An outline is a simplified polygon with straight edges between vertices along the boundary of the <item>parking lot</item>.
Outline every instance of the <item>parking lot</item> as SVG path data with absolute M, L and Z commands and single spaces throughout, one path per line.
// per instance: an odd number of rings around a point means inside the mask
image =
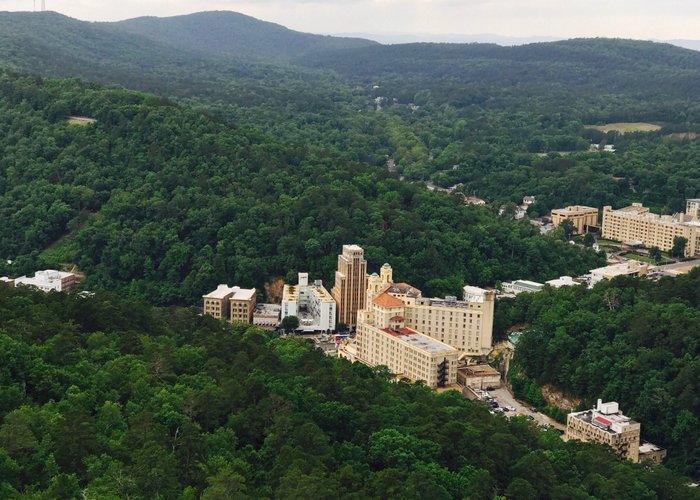
M 547 424 L 560 430 L 565 431 L 565 426 L 555 421 L 555 420 L 540 412 L 533 412 L 530 405 L 528 405 L 515 399 L 506 386 L 487 392 L 496 400 L 501 408 L 506 407 L 510 407 L 515 410 L 504 412 L 504 415 L 508 416 L 523 415 L 532 417 L 532 419 L 540 424 Z

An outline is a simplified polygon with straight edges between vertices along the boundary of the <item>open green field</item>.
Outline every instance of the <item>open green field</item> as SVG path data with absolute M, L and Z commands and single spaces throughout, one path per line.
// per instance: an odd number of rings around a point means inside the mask
M 87 117 L 75 116 L 69 116 L 67 119 L 68 124 L 71 125 L 86 126 L 95 123 L 97 119 Z
M 636 132 L 648 132 L 660 130 L 662 127 L 656 124 L 640 122 L 622 122 L 620 123 L 613 123 L 602 125 L 590 125 L 585 127 L 585 128 L 598 130 L 606 133 L 612 131 L 616 131 L 622 134 Z

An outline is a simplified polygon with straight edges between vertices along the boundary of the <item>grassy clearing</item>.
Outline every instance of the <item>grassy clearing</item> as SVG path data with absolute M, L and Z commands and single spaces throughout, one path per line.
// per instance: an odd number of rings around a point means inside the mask
M 619 123 L 613 123 L 602 125 L 594 125 L 586 126 L 585 128 L 597 130 L 604 132 L 616 131 L 622 134 L 636 132 L 650 132 L 660 130 L 662 127 L 656 124 L 640 122 L 623 122 Z
M 95 123 L 97 119 L 87 117 L 75 116 L 69 116 L 66 122 L 70 125 L 85 126 Z

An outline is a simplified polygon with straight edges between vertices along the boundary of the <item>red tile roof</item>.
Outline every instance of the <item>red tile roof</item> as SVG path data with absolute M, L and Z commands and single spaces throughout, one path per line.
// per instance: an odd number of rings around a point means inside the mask
M 381 330 L 388 334 L 396 337 L 408 335 L 415 335 L 419 333 L 415 331 L 408 328 L 397 328 L 395 329 L 385 329 Z
M 373 302 L 376 305 L 387 308 L 396 308 L 404 306 L 403 302 L 399 299 L 385 292 L 376 297 Z
M 390 321 L 404 321 L 404 317 L 402 316 L 398 316 L 398 315 L 391 318 Z

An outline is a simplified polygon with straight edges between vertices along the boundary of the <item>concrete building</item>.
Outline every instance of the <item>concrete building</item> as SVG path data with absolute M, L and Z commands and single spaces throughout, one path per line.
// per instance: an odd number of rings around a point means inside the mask
M 643 277 L 648 274 L 650 267 L 648 264 L 633 260 L 632 260 L 591 270 L 589 284 L 592 286 L 601 281 L 606 280 L 610 280 L 616 277 L 621 276 Z
M 380 271 L 380 275 L 374 274 L 368 278 L 365 310 L 371 310 L 377 305 L 384 307 L 385 320 L 389 321 L 393 317 L 401 318 L 406 327 L 426 335 L 455 348 L 462 354 L 473 356 L 483 356 L 491 351 L 494 314 L 495 292 L 475 287 L 468 286 L 464 288 L 465 300 L 458 301 L 456 297 L 436 298 L 423 298 L 420 290 L 407 283 L 393 283 L 393 270 L 389 264 L 384 264 Z
M 581 284 L 573 280 L 573 278 L 569 276 L 560 276 L 562 277 L 552 280 L 546 281 L 545 284 L 553 287 L 554 288 L 560 288 L 566 286 L 576 286 Z
M 528 206 L 533 204 L 536 203 L 536 197 L 534 196 L 524 196 L 523 201 L 523 205 Z
M 237 287 L 233 287 L 236 289 L 230 300 L 230 321 L 251 324 L 253 323 L 253 316 L 256 305 L 256 289 L 244 289 Z
M 635 462 L 639 462 L 640 434 L 640 424 L 623 415 L 619 410 L 618 403 L 614 402 L 604 403 L 599 399 L 596 408 L 580 412 L 576 412 L 568 414 L 566 431 L 563 437 L 566 441 L 571 440 L 592 441 L 608 445 L 622 458 Z
M 54 291 L 63 292 L 69 291 L 80 281 L 80 277 L 73 273 L 57 271 L 58 270 L 45 270 L 41 271 L 37 271 L 33 277 L 22 276 L 14 280 L 14 286 L 30 286 L 46 292 Z
M 220 284 L 217 289 L 210 293 L 203 296 L 203 313 L 213 316 L 219 319 L 226 319 L 232 321 L 253 324 L 253 315 L 256 304 L 256 289 L 243 289 L 237 286 L 231 287 L 225 284 Z
M 335 281 L 331 294 L 337 305 L 337 323 L 343 323 L 352 328 L 357 324 L 357 313 L 364 306 L 367 287 L 367 263 L 364 257 L 364 250 L 356 245 L 343 245 L 342 254 L 338 256 L 338 268 L 335 274 Z
M 272 304 L 260 303 L 255 305 L 255 309 L 253 315 L 253 323 L 254 325 L 267 330 L 275 330 L 279 327 L 281 319 L 281 313 L 282 307 L 278 304 Z
M 672 215 L 663 215 L 653 214 L 640 203 L 635 203 L 631 206 L 615 210 L 609 206 L 603 207 L 602 237 L 608 239 L 630 244 L 641 244 L 648 248 L 657 247 L 663 251 L 669 251 L 673 246 L 674 237 L 683 237 L 688 240 L 685 251 L 686 256 L 700 255 L 700 220 L 697 215 L 700 208 L 700 200 L 687 200 L 686 213 L 680 213 Z
M 564 220 L 569 220 L 576 229 L 577 233 L 582 234 L 586 233 L 589 226 L 597 226 L 599 210 L 596 208 L 576 205 L 552 210 L 551 215 L 552 222 L 555 227 L 559 226 Z
M 307 332 L 330 332 L 336 329 L 336 302 L 319 280 L 310 285 L 309 282 L 308 273 L 299 273 L 297 285 L 284 285 L 281 313 L 282 320 L 288 316 L 297 316 L 299 320 L 299 330 Z
M 424 381 L 429 387 L 442 387 L 456 383 L 457 363 L 459 354 L 456 349 L 407 327 L 401 313 L 404 309 L 402 300 L 383 291 L 378 295 L 369 300 L 368 307 L 358 313 L 356 343 L 356 359 L 371 366 L 384 365 L 399 378 L 404 378 L 414 381 Z
M 501 385 L 501 377 L 499 372 L 494 368 L 488 365 L 482 364 L 462 366 L 458 368 L 457 377 L 457 383 L 465 387 L 470 387 L 474 389 L 487 390 L 494 388 L 499 388 Z
M 234 289 L 225 284 L 219 284 L 217 289 L 210 293 L 203 296 L 203 313 L 209 315 L 213 316 L 218 319 L 227 319 L 230 315 L 230 297 L 234 294 Z
M 700 217 L 700 199 L 686 199 L 686 215 L 693 217 Z
M 648 442 L 642 442 L 639 448 L 639 455 L 638 460 L 640 463 L 645 462 L 652 462 L 656 464 L 661 464 L 665 458 L 667 454 L 667 450 L 656 445 Z
M 518 295 L 520 293 L 526 293 L 537 292 L 543 290 L 545 285 L 537 282 L 525 280 L 516 280 L 511 282 L 503 282 L 502 285 L 503 291 L 508 294 Z

